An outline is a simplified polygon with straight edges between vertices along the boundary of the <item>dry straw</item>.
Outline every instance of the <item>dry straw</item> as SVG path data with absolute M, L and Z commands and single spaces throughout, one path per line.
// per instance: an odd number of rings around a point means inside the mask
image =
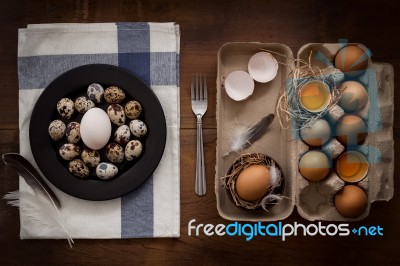
M 278 100 L 276 108 L 276 114 L 279 120 L 282 129 L 289 129 L 294 121 L 296 126 L 291 129 L 299 130 L 312 124 L 318 119 L 327 114 L 337 103 L 340 97 L 340 93 L 335 87 L 344 80 L 344 74 L 339 70 L 330 66 L 323 69 L 311 64 L 312 52 L 311 49 L 308 61 L 300 59 L 291 58 L 279 53 L 273 51 L 262 49 L 263 50 L 280 56 L 291 61 L 291 64 L 286 64 L 281 62 L 279 63 L 289 68 L 289 73 L 285 81 L 281 86 L 281 90 L 284 88 L 282 93 Z M 300 103 L 300 90 L 304 84 L 311 81 L 320 81 L 328 85 L 331 93 L 331 98 L 327 108 L 319 112 L 311 112 L 303 108 Z
M 262 208 L 267 211 L 269 207 L 277 203 L 282 199 L 282 195 L 277 192 L 282 190 L 281 186 L 283 178 L 281 169 L 276 164 L 273 159 L 263 154 L 257 153 L 251 153 L 249 154 L 243 154 L 238 158 L 235 161 L 232 165 L 230 170 L 227 175 L 221 177 L 222 184 L 223 184 L 235 205 L 246 209 L 252 211 L 259 210 Z M 247 168 L 254 165 L 264 165 L 268 167 L 270 175 L 270 183 L 268 187 L 265 192 L 265 196 L 256 201 L 246 201 L 240 198 L 236 190 L 236 183 L 237 179 L 242 171 Z

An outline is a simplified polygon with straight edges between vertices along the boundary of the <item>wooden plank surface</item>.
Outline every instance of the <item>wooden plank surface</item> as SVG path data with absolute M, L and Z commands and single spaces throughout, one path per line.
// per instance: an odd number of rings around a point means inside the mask
M 181 237 L 177 239 L 86 240 L 77 240 L 73 250 L 63 240 L 19 240 L 19 211 L 0 201 L 0 265 L 41 264 L 113 265 L 118 264 L 197 264 L 209 265 L 222 264 L 276 264 L 280 265 L 317 264 L 400 264 L 400 240 L 399 183 L 396 174 L 399 170 L 400 111 L 396 107 L 394 127 L 396 161 L 395 172 L 395 196 L 391 201 L 373 203 L 369 218 L 351 225 L 381 225 L 384 229 L 384 237 L 293 237 L 284 242 L 275 237 L 258 237 L 248 242 L 242 237 L 208 237 L 203 234 L 198 237 L 188 236 L 188 222 L 194 218 L 199 223 L 229 223 L 218 215 L 214 191 L 216 129 L 215 112 L 215 86 L 218 48 L 227 41 L 240 41 L 278 42 L 288 45 L 295 54 L 302 45 L 311 42 L 335 42 L 339 39 L 347 38 L 352 42 L 363 43 L 373 51 L 373 60 L 391 63 L 395 70 L 395 84 L 400 84 L 400 50 L 399 19 L 400 9 L 397 1 L 357 1 L 350 3 L 346 1 L 235 1 L 188 0 L 122 1 L 78 0 L 67 1 L 45 0 L 4 0 L 0 4 L 0 153 L 18 151 L 18 112 L 17 29 L 33 23 L 147 21 L 178 22 L 181 30 L 181 63 L 180 67 L 181 111 Z M 203 198 L 194 195 L 194 177 L 196 145 L 196 125 L 189 101 L 189 86 L 192 74 L 197 72 L 207 73 L 209 80 L 210 105 L 204 120 L 204 136 L 208 194 Z M 17 174 L 0 163 L 0 195 L 18 188 Z M 295 212 L 284 222 L 291 223 L 297 222 L 309 224 Z M 395 105 L 400 104 L 400 94 L 395 91 Z

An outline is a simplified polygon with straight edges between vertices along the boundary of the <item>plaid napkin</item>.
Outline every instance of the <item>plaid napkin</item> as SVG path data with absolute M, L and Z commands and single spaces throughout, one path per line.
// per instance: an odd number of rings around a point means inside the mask
M 82 200 L 66 194 L 49 184 L 61 201 L 62 207 L 61 214 L 72 238 L 127 238 L 150 237 L 179 237 L 180 232 L 179 127 L 179 43 L 180 39 L 179 26 L 173 23 L 100 23 L 98 24 L 50 24 L 30 25 L 26 28 L 19 30 L 18 57 L 19 97 L 20 153 L 36 166 L 31 151 L 28 132 L 31 113 L 37 99 L 45 87 L 57 76 L 68 70 L 81 65 L 99 63 L 116 65 L 127 69 L 134 73 L 149 85 L 158 97 L 165 113 L 167 125 L 167 138 L 165 150 L 161 162 L 151 177 L 141 186 L 132 193 L 117 199 L 98 202 Z M 48 228 L 30 219 L 21 210 L 20 215 L 21 226 L 20 239 L 39 238 L 62 238 L 63 234 L 54 228 Z M 20 177 L 20 191 L 29 191 L 27 184 Z

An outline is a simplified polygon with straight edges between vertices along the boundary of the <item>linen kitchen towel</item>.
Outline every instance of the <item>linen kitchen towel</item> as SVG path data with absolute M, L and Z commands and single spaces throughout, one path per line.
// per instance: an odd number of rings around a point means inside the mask
M 96 24 L 44 24 L 30 25 L 26 28 L 19 30 L 18 55 L 19 99 L 20 153 L 36 166 L 31 151 L 29 139 L 29 126 L 31 113 L 36 101 L 46 86 L 58 76 L 68 70 L 83 65 L 96 63 L 116 65 L 128 69 L 148 84 L 158 97 L 165 113 L 167 128 L 167 139 L 163 156 L 154 174 L 132 193 L 113 200 L 103 201 L 87 201 L 70 196 L 49 184 L 62 203 L 61 215 L 72 238 L 121 238 L 180 237 L 180 182 L 179 127 L 180 123 L 179 94 L 179 52 L 180 37 L 179 26 L 173 23 L 98 23 Z M 21 239 L 43 238 L 63 238 L 63 233 L 53 228 L 47 228 L 28 218 L 24 212 L 20 211 L 21 230 L 20 235 Z M 30 187 L 20 178 L 20 191 L 29 191 Z

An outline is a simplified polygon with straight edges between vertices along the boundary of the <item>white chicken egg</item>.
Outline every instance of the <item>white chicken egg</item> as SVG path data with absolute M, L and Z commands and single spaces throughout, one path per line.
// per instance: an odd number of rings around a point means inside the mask
M 110 120 L 106 112 L 99 108 L 94 107 L 90 109 L 86 112 L 82 118 L 80 128 L 81 138 L 85 145 L 90 148 L 94 150 L 98 150 L 102 148 L 106 145 L 110 138 L 112 129 Z

